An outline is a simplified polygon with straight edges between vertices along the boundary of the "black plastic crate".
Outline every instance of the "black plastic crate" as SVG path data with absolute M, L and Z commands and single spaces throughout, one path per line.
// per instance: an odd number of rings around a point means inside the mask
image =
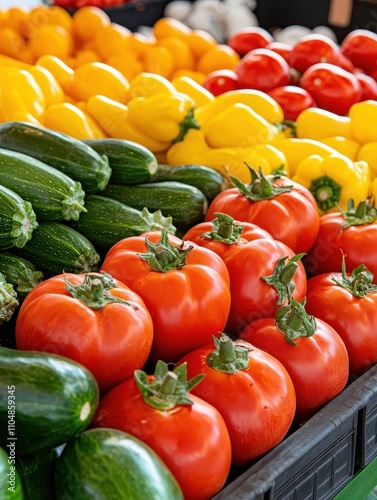
M 330 500 L 346 486 L 358 472 L 377 456 L 377 366 L 356 380 L 307 422 L 247 470 L 230 482 L 223 490 L 213 497 L 213 500 Z

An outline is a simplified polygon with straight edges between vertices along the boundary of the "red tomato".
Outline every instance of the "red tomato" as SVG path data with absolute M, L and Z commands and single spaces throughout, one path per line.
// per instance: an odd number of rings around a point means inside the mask
M 312 96 L 304 89 L 293 85 L 289 85 L 281 87 L 277 87 L 267 92 L 275 101 L 277 101 L 283 110 L 285 119 L 295 121 L 300 113 L 305 109 L 312 107 L 316 107 L 316 104 Z
M 363 263 L 374 275 L 374 283 L 377 283 L 377 263 L 375 249 L 377 246 L 377 220 L 370 221 L 359 219 L 351 220 L 355 215 L 354 211 L 350 211 L 349 215 L 338 212 L 326 213 L 320 217 L 320 225 L 318 235 L 315 242 L 305 257 L 305 266 L 310 276 L 314 276 L 322 273 L 341 272 L 342 268 L 342 254 L 345 254 L 345 262 L 347 269 L 354 269 Z M 348 220 L 352 224 L 347 227 L 343 227 Z
M 341 51 L 356 67 L 360 68 L 368 73 L 376 69 L 377 53 L 377 34 L 369 30 L 363 29 L 357 29 L 350 32 L 344 39 L 341 44 Z
M 264 47 L 273 41 L 273 37 L 268 31 L 261 27 L 257 26 L 249 26 L 239 30 L 231 36 L 228 40 L 227 44 L 242 57 L 252 50 Z
M 275 318 L 270 317 L 254 321 L 245 327 L 241 334 L 240 339 L 244 340 L 276 357 L 284 366 L 288 372 L 293 382 L 296 394 L 296 412 L 294 420 L 301 424 L 315 414 L 327 403 L 342 391 L 348 381 L 349 369 L 347 349 L 342 339 L 332 327 L 320 319 L 315 318 L 315 332 L 312 336 L 295 338 L 293 345 L 287 341 L 285 336 L 277 325 Z
M 347 348 L 350 367 L 350 375 L 359 376 L 377 363 L 377 334 L 376 330 L 377 318 L 377 285 L 370 283 L 373 278 L 363 266 L 353 273 L 325 273 L 308 279 L 308 287 L 306 307 L 308 313 L 316 316 L 332 326 L 342 338 Z M 357 327 L 355 332 L 355 324 Z
M 339 46 L 330 38 L 324 35 L 317 33 L 311 33 L 299 39 L 294 45 L 288 56 L 288 62 L 290 66 L 302 74 L 310 67 L 317 63 L 324 62 L 334 63 L 336 59 L 338 52 L 340 52 Z
M 273 448 L 285 437 L 292 423 L 296 407 L 296 397 L 292 381 L 285 368 L 276 358 L 255 347 L 239 341 L 232 342 L 225 334 L 219 338 L 219 347 L 215 349 L 213 343 L 191 352 L 182 358 L 179 363 L 187 363 L 187 373 L 190 378 L 203 373 L 204 379 L 191 392 L 206 401 L 217 409 L 224 419 L 230 436 L 232 447 L 232 466 L 245 466 Z M 233 360 L 229 359 L 232 352 Z
M 237 187 L 225 189 L 212 200 L 207 211 L 205 221 L 211 221 L 217 212 L 225 213 L 237 220 L 250 222 L 258 225 L 272 235 L 275 239 L 283 242 L 296 253 L 307 252 L 316 239 L 319 228 L 319 216 L 316 201 L 308 189 L 284 176 L 277 177 L 273 175 L 266 175 L 263 182 L 270 181 L 271 187 L 267 188 L 265 198 L 260 188 L 256 190 L 262 181 L 257 179 L 249 185 L 245 184 L 242 190 Z M 282 188 L 286 188 L 286 192 L 280 192 Z
M 283 296 L 280 296 L 277 287 L 266 282 L 262 277 L 271 276 L 276 270 L 279 261 L 285 264 L 295 256 L 291 249 L 283 243 L 274 239 L 259 228 L 252 230 L 247 226 L 245 233 L 241 232 L 238 238 L 225 241 L 221 239 L 222 229 L 217 229 L 217 222 L 226 215 L 221 213 L 218 219 L 197 224 L 186 233 L 183 238 L 187 241 L 196 243 L 220 255 L 226 265 L 230 277 L 231 305 L 225 332 L 238 336 L 246 324 L 257 318 L 270 316 L 274 314 L 279 306 L 286 302 L 286 288 L 284 284 Z M 292 281 L 294 286 L 293 295 L 297 300 L 302 300 L 306 293 L 306 274 L 302 263 L 299 259 Z M 233 225 L 240 227 L 241 222 L 233 221 Z M 232 233 L 238 234 L 235 226 Z M 281 278 L 281 269 L 277 278 Z M 208 232 L 210 236 L 204 237 Z M 247 237 L 252 238 L 248 242 Z
M 225 265 L 221 258 L 213 252 L 195 245 L 189 251 L 189 244 L 170 234 L 161 236 L 161 232 L 158 231 L 124 239 L 115 244 L 106 255 L 102 265 L 102 270 L 121 280 L 142 297 L 152 317 L 154 328 L 154 337 L 149 361 L 160 359 L 168 362 L 177 360 L 186 353 L 211 341 L 213 335 L 218 336 L 225 326 L 230 308 L 229 276 Z M 143 258 L 148 251 L 155 255 L 150 261 Z M 164 265 L 165 271 L 158 271 L 158 261 Z
M 342 115 L 346 115 L 350 107 L 361 99 L 362 93 L 362 89 L 360 83 L 355 75 L 344 70 L 340 67 L 333 64 L 325 63 L 319 63 L 312 66 L 304 72 L 300 79 L 299 85 L 312 95 L 318 106 L 329 111 Z
M 340 51 L 339 51 L 333 63 L 347 71 L 354 73 L 355 69 L 355 68 L 352 62 Z
M 139 439 L 152 448 L 168 467 L 178 482 L 187 500 L 205 500 L 210 498 L 222 488 L 227 478 L 231 462 L 231 444 L 225 422 L 217 409 L 198 397 L 190 395 L 191 404 L 176 404 L 168 409 L 159 409 L 148 403 L 154 395 L 145 399 L 133 377 L 112 389 L 100 402 L 90 427 L 114 428 L 126 432 Z M 156 380 L 155 376 L 148 376 L 148 383 Z
M 283 57 L 271 50 L 263 48 L 253 50 L 248 53 L 239 61 L 234 70 L 239 77 L 239 88 L 250 88 L 262 91 L 267 92 L 273 88 L 286 85 L 290 82 L 290 67 Z
M 44 281 L 35 287 L 26 297 L 20 308 L 16 324 L 16 341 L 18 349 L 51 352 L 73 359 L 91 371 L 97 380 L 102 393 L 133 375 L 135 369 L 139 369 L 145 364 L 151 349 L 153 334 L 152 319 L 141 298 L 122 283 L 114 278 L 101 277 L 102 287 L 94 277 L 102 276 L 98 273 L 80 274 L 57 275 Z M 67 289 L 66 280 L 76 289 Z M 97 309 L 102 296 L 105 303 Z M 114 302 L 115 297 L 126 302 Z
M 377 100 L 377 83 L 375 79 L 368 75 L 359 71 L 354 73 L 360 84 L 362 89 L 362 95 L 359 101 L 372 100 Z
M 224 92 L 236 90 L 238 89 L 238 76 L 233 70 L 229 69 L 222 69 L 211 72 L 207 75 L 202 83 L 203 87 L 210 92 L 215 96 L 217 96 L 224 93 Z
M 268 44 L 264 47 L 275 52 L 280 55 L 288 62 L 289 53 L 290 53 L 293 47 L 293 46 L 287 43 L 275 41 L 273 41 Z

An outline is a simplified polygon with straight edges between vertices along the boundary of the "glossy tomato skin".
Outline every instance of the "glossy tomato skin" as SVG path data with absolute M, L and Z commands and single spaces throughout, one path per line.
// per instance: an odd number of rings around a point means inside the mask
M 313 98 L 307 91 L 300 87 L 293 85 L 289 85 L 281 87 L 276 87 L 267 92 L 275 101 L 277 101 L 283 110 L 285 119 L 295 121 L 302 111 L 310 107 L 316 107 L 316 104 Z
M 377 57 L 377 34 L 371 31 L 364 29 L 355 29 L 348 34 L 341 43 L 341 52 L 357 67 L 367 72 L 368 73 L 375 70 Z
M 267 231 L 276 239 L 283 242 L 296 253 L 307 252 L 314 242 L 317 236 L 319 228 L 319 217 L 317 205 L 313 196 L 308 189 L 286 177 L 282 176 L 274 181 L 275 186 L 292 186 L 291 190 L 269 199 L 257 201 L 251 201 L 236 188 L 229 188 L 219 193 L 209 205 L 205 220 L 210 221 L 215 218 L 214 212 L 223 212 L 240 221 L 246 221 L 256 224 Z M 267 175 L 268 180 L 273 178 Z
M 344 219 L 341 213 L 337 212 L 323 214 L 320 219 L 320 228 L 315 242 L 305 257 L 305 266 L 310 277 L 324 273 L 341 272 L 342 268 L 342 252 L 345 257 L 346 268 L 351 270 L 357 268 L 360 264 L 364 264 L 374 276 L 373 282 L 377 284 L 377 261 L 375 255 L 375 249 L 377 245 L 377 223 L 367 224 L 356 226 L 350 226 L 343 229 Z
M 249 88 L 267 92 L 273 88 L 281 86 L 288 85 L 290 81 L 290 67 L 283 57 L 271 50 L 265 48 L 255 49 L 249 52 L 239 61 L 234 70 L 238 76 L 239 88 Z
M 356 76 L 336 65 L 327 63 L 318 63 L 308 68 L 302 75 L 299 82 L 300 86 L 310 93 L 316 102 L 317 106 L 340 115 L 346 115 L 350 107 L 361 100 L 362 94 L 362 88 Z
M 248 241 L 242 237 L 237 243 L 227 244 L 200 236 L 214 226 L 209 222 L 200 223 L 189 230 L 184 236 L 184 240 L 196 243 L 211 250 L 221 256 L 228 270 L 230 278 L 231 304 L 229 315 L 225 331 L 232 335 L 238 336 L 244 327 L 254 319 L 274 315 L 277 309 L 278 294 L 275 288 L 264 281 L 261 277 L 273 274 L 277 261 L 284 258 L 291 259 L 295 254 L 287 245 L 257 230 L 253 234 L 253 239 Z M 300 302 L 306 294 L 306 274 L 302 262 L 298 261 L 298 267 L 293 278 L 294 286 L 293 297 Z
M 377 83 L 375 79 L 368 75 L 364 73 L 360 72 L 355 72 L 355 75 L 359 82 L 362 88 L 362 95 L 359 101 L 372 100 L 377 100 Z
M 160 241 L 161 233 L 157 231 L 122 240 L 114 245 L 106 255 L 102 265 L 102 270 L 119 279 L 141 296 L 152 318 L 154 327 L 154 336 L 149 361 L 153 362 L 161 359 L 167 362 L 173 362 L 191 350 L 209 342 L 213 335 L 218 336 L 225 326 L 230 308 L 229 276 L 226 267 L 220 257 L 213 252 L 196 245 L 189 253 L 186 260 L 187 264 L 180 269 L 163 272 L 153 271 L 145 261 L 138 254 L 144 254 L 147 250 L 145 238 L 154 243 Z M 169 242 L 178 247 L 182 245 L 184 250 L 189 246 L 179 238 L 169 234 Z
M 280 42 L 274 40 L 264 47 L 266 48 L 273 51 L 277 53 L 281 56 L 288 62 L 289 55 L 293 47 L 291 44 Z
M 215 96 L 223 94 L 224 92 L 236 90 L 239 88 L 238 80 L 238 76 L 233 70 L 229 69 L 219 69 L 208 74 L 202 83 L 203 87 L 210 92 Z
M 286 370 L 281 363 L 272 356 L 250 345 L 248 367 L 233 373 L 225 373 L 209 366 L 206 361 L 207 356 L 214 350 L 214 343 L 193 351 L 180 360 L 178 364 L 186 362 L 189 379 L 198 374 L 205 374 L 204 379 L 190 392 L 209 403 L 217 409 L 223 417 L 228 429 L 232 445 L 232 466 L 243 466 L 247 465 L 273 448 L 284 438 L 292 423 L 296 407 L 296 397 L 292 381 Z
M 152 448 L 165 463 L 177 480 L 183 492 L 185 498 L 193 500 L 205 500 L 210 498 L 222 488 L 228 475 L 231 463 L 231 445 L 229 435 L 224 421 L 219 412 L 212 406 L 194 395 L 189 395 L 194 404 L 185 406 L 181 405 L 175 407 L 171 410 L 158 410 L 147 404 L 144 400 L 133 378 L 124 382 L 105 395 L 100 402 L 96 413 L 90 427 L 103 427 L 114 428 L 128 433 L 139 439 Z
M 371 292 L 363 297 L 356 297 L 350 291 L 334 282 L 334 278 L 341 283 L 342 273 L 326 273 L 310 278 L 308 283 L 306 309 L 308 313 L 320 318 L 334 328 L 341 337 L 346 345 L 349 357 L 350 375 L 360 376 L 377 362 L 377 333 L 376 329 L 377 319 L 377 291 Z
M 245 327 L 241 334 L 240 338 L 267 352 L 278 359 L 284 366 L 292 379 L 296 394 L 296 413 L 294 419 L 296 423 L 303 423 L 317 412 L 328 402 L 341 392 L 347 383 L 349 374 L 348 354 L 345 344 L 339 335 L 331 326 L 319 319 L 316 319 L 317 327 L 316 332 L 310 337 L 303 337 L 295 339 L 296 347 L 289 344 L 276 325 L 275 318 L 265 318 L 254 321 Z
M 309 67 L 320 62 L 326 62 L 333 63 L 336 59 L 338 52 L 340 52 L 339 46 L 327 36 L 317 33 L 311 33 L 299 39 L 293 46 L 288 57 L 288 62 L 292 68 L 296 70 L 300 73 L 304 73 Z
M 135 369 L 140 369 L 145 363 L 149 355 L 153 338 L 153 326 L 151 317 L 142 299 L 125 285 L 114 278 L 115 288 L 110 290 L 110 294 L 128 301 L 130 304 L 111 303 L 100 309 L 92 309 L 73 297 L 68 293 L 63 275 L 56 275 L 34 287 L 25 299 L 19 311 L 16 326 L 16 341 L 18 349 L 51 352 L 64 356 L 81 364 L 91 371 L 98 383 L 102 394 L 132 375 Z M 83 283 L 85 275 L 66 273 L 65 277 L 72 285 L 79 285 Z M 136 305 L 137 309 L 131 305 Z
M 257 26 L 249 26 L 239 30 L 235 33 L 228 39 L 227 44 L 234 50 L 242 57 L 250 51 L 255 49 L 264 47 L 273 41 L 273 37 L 268 31 L 261 27 Z

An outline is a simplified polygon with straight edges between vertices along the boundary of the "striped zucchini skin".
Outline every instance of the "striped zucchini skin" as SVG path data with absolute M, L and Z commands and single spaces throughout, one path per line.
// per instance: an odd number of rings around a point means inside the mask
M 115 199 L 141 211 L 145 207 L 150 211 L 161 210 L 163 215 L 172 217 L 174 225 L 178 227 L 189 227 L 203 220 L 208 207 L 208 201 L 202 192 L 198 189 L 194 187 L 180 182 L 170 181 L 163 181 L 154 183 L 146 183 L 126 186 L 111 184 L 100 194 Z
M 36 268 L 34 264 L 27 260 L 8 252 L 0 252 L 0 271 L 4 276 L 8 283 L 12 284 L 16 292 L 19 297 L 24 297 L 39 283 L 43 280 L 43 273 Z
M 80 182 L 82 187 L 86 194 L 94 193 L 104 189 L 109 181 L 111 174 L 111 170 L 107 157 L 99 154 L 92 148 L 82 141 L 65 134 L 30 123 L 13 121 L 0 124 L 0 148 L 6 149 L 23 153 L 41 161 L 59 170 L 76 181 Z
M 21 248 L 29 241 L 32 236 L 33 231 L 38 227 L 38 223 L 36 219 L 36 215 L 30 202 L 23 199 L 15 192 L 0 184 L 0 251 L 9 249 L 15 246 Z
M 39 221 L 48 220 L 76 220 L 85 209 L 84 204 L 85 193 L 80 184 L 55 168 L 25 154 L 0 148 L 0 184 L 14 191 L 23 199 L 30 202 Z
M 153 178 L 158 168 L 158 162 L 156 156 L 147 148 L 135 142 L 121 139 L 111 138 L 106 138 L 102 139 L 90 139 L 83 141 L 92 148 L 99 154 L 107 156 L 112 172 L 109 183 L 123 185 L 143 183 Z
M 56 275 L 63 272 L 82 273 L 97 271 L 99 266 L 100 257 L 93 245 L 86 237 L 74 229 L 60 222 L 41 222 L 38 227 L 34 232 L 32 239 L 21 249 L 13 250 L 16 254 L 28 260 L 44 273 L 45 277 Z
M 139 210 L 126 205 L 114 199 L 98 195 L 90 195 L 86 197 L 86 204 L 87 212 L 81 215 L 78 221 L 73 221 L 69 225 L 88 238 L 94 244 L 95 248 L 103 252 L 107 252 L 115 243 L 124 238 L 132 236 L 137 236 L 144 232 L 165 229 L 170 233 L 174 234 L 176 229 L 173 225 L 171 217 L 164 217 L 160 211 L 150 213 L 147 208 Z

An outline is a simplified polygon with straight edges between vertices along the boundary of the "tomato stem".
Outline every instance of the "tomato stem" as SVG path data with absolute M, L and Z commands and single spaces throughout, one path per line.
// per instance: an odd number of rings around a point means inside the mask
M 349 199 L 347 206 L 347 210 L 345 211 L 339 208 L 345 220 L 342 226 L 342 230 L 350 226 L 354 226 L 370 224 L 374 223 L 377 219 L 377 211 L 375 208 L 374 203 L 369 196 L 366 200 L 362 200 L 355 209 L 354 199 Z
M 301 303 L 291 298 L 289 304 L 278 309 L 276 313 L 276 321 L 277 327 L 284 335 L 286 339 L 293 347 L 297 344 L 293 340 L 302 337 L 308 337 L 313 336 L 317 328 L 314 316 L 308 315 L 305 309 L 305 305 L 306 299 L 304 298 Z
M 259 166 L 259 175 L 250 165 L 245 162 L 245 164 L 249 169 L 251 176 L 251 183 L 249 184 L 243 183 L 241 180 L 234 176 L 230 176 L 235 185 L 245 197 L 251 201 L 257 201 L 270 199 L 282 193 L 291 191 L 293 185 L 282 186 L 278 186 L 273 182 L 282 175 L 272 175 L 270 179 L 264 176 L 262 169 Z
M 215 345 L 215 350 L 212 351 L 207 355 L 206 360 L 207 365 L 216 370 L 227 373 L 235 373 L 240 370 L 247 368 L 248 364 L 249 356 L 248 354 L 249 350 L 245 345 L 238 345 L 234 342 L 223 332 L 220 337 L 221 338 L 213 337 Z
M 212 231 L 205 232 L 201 236 L 202 238 L 206 238 L 218 241 L 220 241 L 225 244 L 233 244 L 239 242 L 242 233 L 245 226 L 239 223 L 235 223 L 234 219 L 230 215 L 223 213 L 217 212 L 214 215 L 217 217 L 212 221 L 213 225 Z
M 286 262 L 289 257 L 286 256 L 278 260 L 272 275 L 260 277 L 268 284 L 274 286 L 278 294 L 278 299 L 275 305 L 281 305 L 287 300 L 291 300 L 295 285 L 293 281 L 293 278 L 298 266 L 298 261 L 306 254 L 301 253 L 296 255 Z
M 347 276 L 345 258 L 345 257 L 343 253 L 342 258 L 342 268 L 341 279 L 338 280 L 335 275 L 331 275 L 331 279 L 339 286 L 347 290 L 356 297 L 364 297 L 373 292 L 377 291 L 377 284 L 373 283 L 374 276 L 372 272 L 370 272 L 364 264 L 361 264 L 356 268 L 352 271 L 351 276 Z

